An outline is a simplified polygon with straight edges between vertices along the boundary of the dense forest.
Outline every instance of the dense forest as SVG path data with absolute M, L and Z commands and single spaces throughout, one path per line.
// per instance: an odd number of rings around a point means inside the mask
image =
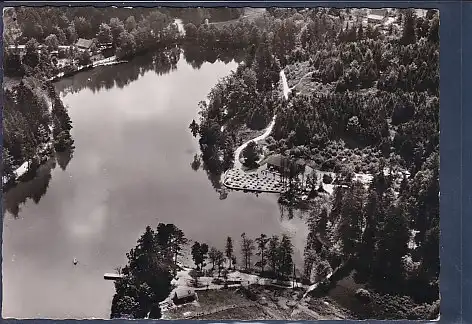
M 43 161 L 45 157 L 52 152 L 52 147 L 57 152 L 73 151 L 73 140 L 70 134 L 72 126 L 67 111 L 52 84 L 33 76 L 29 76 L 22 79 L 18 85 L 4 91 L 3 128 L 3 177 L 13 180 L 13 173 L 15 169 L 25 162 L 28 162 L 28 167 L 33 170 Z M 51 148 L 48 143 L 54 143 Z
M 177 269 L 176 258 L 182 245 L 186 242 L 183 232 L 172 224 L 161 224 L 157 225 L 156 232 L 148 226 L 145 232 L 138 241 L 138 245 L 127 254 L 128 264 L 119 271 L 124 276 L 115 282 L 115 286 L 116 292 L 113 298 L 111 310 L 111 318 L 129 316 L 133 318 L 143 318 L 147 316 L 150 318 L 160 318 L 161 312 L 158 303 L 166 298 L 171 291 L 171 281 L 174 276 Z
M 5 45 L 27 44 L 27 54 L 23 60 L 15 53 L 9 50 L 5 51 L 6 75 L 22 75 L 25 68 L 33 69 L 42 62 L 48 63 L 49 51 L 58 50 L 60 45 L 74 45 L 79 38 L 90 39 L 96 39 L 98 44 L 112 43 L 113 47 L 118 58 L 128 58 L 139 53 L 154 49 L 161 48 L 175 44 L 180 36 L 176 26 L 173 22 L 175 17 L 179 17 L 185 22 L 193 22 L 201 24 L 207 19 L 216 21 L 239 18 L 243 9 L 231 8 L 202 8 L 194 9 L 184 8 L 180 9 L 160 8 L 134 8 L 130 16 L 130 10 L 125 8 L 63 7 L 42 7 L 38 8 L 18 7 L 7 11 L 6 15 L 9 19 L 9 25 L 5 34 Z M 60 57 L 66 57 L 76 59 L 86 64 L 91 60 L 86 53 L 81 53 L 72 48 L 59 50 Z M 41 43 L 46 46 L 38 56 L 37 49 Z M 46 72 L 44 67 L 39 69 Z M 53 65 L 48 69 L 54 69 Z
M 94 7 L 76 7 L 17 7 L 6 10 L 6 15 L 15 18 L 20 34 L 16 41 L 22 45 L 32 38 L 43 44 L 49 36 L 55 35 L 61 44 L 74 44 L 78 38 L 85 38 L 89 39 L 102 36 L 103 31 L 112 28 L 112 37 L 119 36 L 118 31 L 133 32 L 136 28 L 140 32 L 144 32 L 146 27 L 159 31 L 168 19 L 175 18 L 181 18 L 185 23 L 190 22 L 202 24 L 206 18 L 214 22 L 236 19 L 240 16 L 243 10 L 239 8 L 171 8 L 167 7 L 153 8 L 138 7 L 134 8 Z M 14 43 L 12 35 L 7 33 L 7 42 Z
M 222 80 L 211 91 L 206 102 L 200 103 L 201 115 L 199 123 L 192 121 L 192 132 L 199 135 L 204 166 L 220 173 L 231 167 L 239 130 L 245 128 L 256 130 L 266 127 L 274 114 L 278 116 L 269 141 L 271 151 L 295 158 L 302 158 L 317 170 L 336 172 L 336 185 L 332 197 L 315 198 L 309 219 L 310 229 L 306 250 L 305 279 L 310 282 L 328 267 L 334 269 L 345 267 L 355 271 L 357 280 L 379 293 L 406 296 L 415 304 L 432 303 L 439 299 L 439 19 L 437 11 L 429 10 L 425 17 L 417 17 L 413 10 L 398 10 L 397 21 L 400 28 L 389 27 L 385 30 L 348 19 L 349 11 L 330 12 L 322 9 L 306 10 L 287 10 L 275 9 L 252 23 L 240 23 L 229 28 L 195 28 L 190 24 L 186 25 L 187 35 L 224 47 L 229 31 L 246 49 L 246 56 L 235 73 Z M 287 102 L 281 101 L 278 86 L 278 70 L 285 69 L 290 83 L 294 84 L 304 75 L 309 76 L 306 82 L 312 87 L 296 88 Z M 354 172 L 371 174 L 374 178 L 368 186 L 354 180 Z M 404 176 L 399 178 L 397 172 L 403 170 Z M 420 318 L 419 312 L 408 316 Z

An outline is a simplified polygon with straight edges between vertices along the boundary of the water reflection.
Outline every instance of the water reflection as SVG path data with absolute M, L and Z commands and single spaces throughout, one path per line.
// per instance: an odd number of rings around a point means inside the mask
M 201 165 L 201 160 L 199 155 L 197 154 L 195 154 L 192 162 L 190 163 L 191 167 L 194 171 L 198 171 Z
M 211 47 L 207 48 L 200 46 L 192 44 L 184 44 L 182 47 L 184 55 L 185 61 L 189 64 L 195 69 L 200 69 L 200 68 L 204 62 L 215 63 L 218 59 L 226 64 L 234 60 L 237 63 L 241 63 L 246 55 L 244 51 L 236 51 L 232 48 L 217 48 Z
M 73 149 L 70 149 L 63 152 L 60 152 L 56 153 L 56 159 L 60 167 L 63 171 L 65 171 L 67 167 L 73 156 Z
M 56 84 L 56 89 L 63 95 L 71 93 L 77 93 L 85 89 L 89 89 L 94 93 L 105 90 L 110 90 L 115 86 L 121 89 L 125 87 L 149 71 L 153 71 L 158 75 L 167 74 L 177 69 L 177 64 L 182 57 L 195 69 L 199 69 L 206 62 L 213 63 L 219 60 L 226 64 L 232 61 L 239 63 L 244 59 L 245 54 L 243 51 L 235 52 L 234 50 L 224 49 L 205 48 L 194 45 L 187 44 L 180 47 L 176 47 L 158 52 L 145 54 L 134 58 L 128 63 L 121 64 L 119 68 L 115 68 L 108 66 L 98 67 L 94 69 L 82 72 L 72 77 L 64 79 Z
M 7 211 L 14 216 L 13 217 L 17 218 L 21 210 L 21 206 L 26 203 L 29 199 L 33 200 L 37 205 L 39 203 L 42 197 L 46 194 L 50 181 L 52 177 L 51 173 L 56 166 L 56 159 L 53 157 L 38 168 L 34 174 L 23 182 L 18 183 L 16 186 L 11 188 L 8 192 L 4 193 L 3 204 L 3 215 Z
M 176 69 L 177 64 L 180 58 L 179 51 L 172 50 L 168 50 L 157 54 L 148 54 L 137 57 L 131 60 L 131 62 L 120 64 L 119 69 L 112 66 L 103 66 L 79 73 L 73 77 L 63 79 L 56 84 L 56 89 L 63 95 L 71 93 L 77 93 L 85 89 L 90 89 L 94 93 L 106 90 L 110 90 L 115 86 L 121 89 L 135 81 L 149 71 L 153 71 L 159 75 L 167 74 Z

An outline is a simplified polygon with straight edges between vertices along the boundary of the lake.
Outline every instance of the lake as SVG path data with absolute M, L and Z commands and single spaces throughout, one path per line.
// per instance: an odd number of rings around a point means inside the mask
M 198 142 L 191 134 L 188 128 L 189 123 L 198 116 L 198 102 L 204 99 L 218 80 L 237 68 L 237 63 L 228 59 L 200 63 L 188 62 L 182 57 L 173 67 L 155 57 L 137 58 L 126 64 L 97 68 L 57 82 L 56 87 L 63 97 L 74 126 L 72 133 L 76 148 L 72 156 L 63 154 L 43 165 L 34 178 L 10 190 L 4 197 L 3 268 L 3 317 L 28 318 L 109 318 L 111 302 L 114 292 L 113 282 L 104 280 L 103 275 L 126 263 L 126 254 L 133 246 L 148 224 L 155 228 L 159 222 L 172 223 L 182 229 L 187 237 L 223 249 L 228 235 L 235 240 L 235 250 L 239 251 L 240 234 L 244 232 L 250 237 L 286 233 L 292 234 L 296 252 L 295 258 L 300 265 L 307 231 L 304 221 L 298 217 L 289 218 L 281 215 L 276 195 L 258 195 L 230 192 L 226 199 L 221 200 L 204 170 L 194 171 L 190 165 L 195 154 L 199 152 Z M 75 257 L 79 261 L 75 267 L 72 262 Z

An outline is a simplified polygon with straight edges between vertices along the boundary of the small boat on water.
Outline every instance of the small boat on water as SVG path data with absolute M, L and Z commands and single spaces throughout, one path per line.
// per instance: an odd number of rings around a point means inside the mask
M 77 265 L 78 261 L 75 257 L 73 260 L 73 264 L 76 265 Z

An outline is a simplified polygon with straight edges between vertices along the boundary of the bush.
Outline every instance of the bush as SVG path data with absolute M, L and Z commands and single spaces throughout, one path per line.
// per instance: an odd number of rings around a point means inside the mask
M 216 278 L 212 280 L 212 283 L 218 285 L 220 285 L 224 283 L 224 282 L 225 281 L 220 278 Z
M 428 319 L 428 318 L 430 314 L 430 309 L 429 305 L 420 305 L 422 306 L 417 306 L 409 310 L 407 314 L 407 319 L 411 320 L 415 320 Z
M 252 301 L 257 301 L 259 297 L 257 293 L 256 293 L 249 287 L 241 287 L 241 290 L 246 297 Z
M 355 292 L 355 295 L 361 302 L 366 303 L 371 301 L 372 299 L 372 297 L 369 291 L 365 289 L 361 288 Z
M 67 57 L 67 54 L 65 50 L 61 49 L 58 52 L 58 58 L 63 59 Z
M 428 319 L 431 320 L 435 320 L 440 314 L 440 301 L 438 300 L 432 304 L 429 310 Z
M 323 177 L 323 183 L 327 184 L 331 184 L 333 181 L 333 177 L 329 174 L 324 174 Z
M 336 164 L 334 159 L 329 159 L 325 161 L 321 165 L 321 170 L 324 171 L 332 171 L 335 167 Z
M 55 140 L 54 147 L 57 152 L 62 152 L 72 147 L 74 142 L 69 133 L 65 131 L 61 131 Z

